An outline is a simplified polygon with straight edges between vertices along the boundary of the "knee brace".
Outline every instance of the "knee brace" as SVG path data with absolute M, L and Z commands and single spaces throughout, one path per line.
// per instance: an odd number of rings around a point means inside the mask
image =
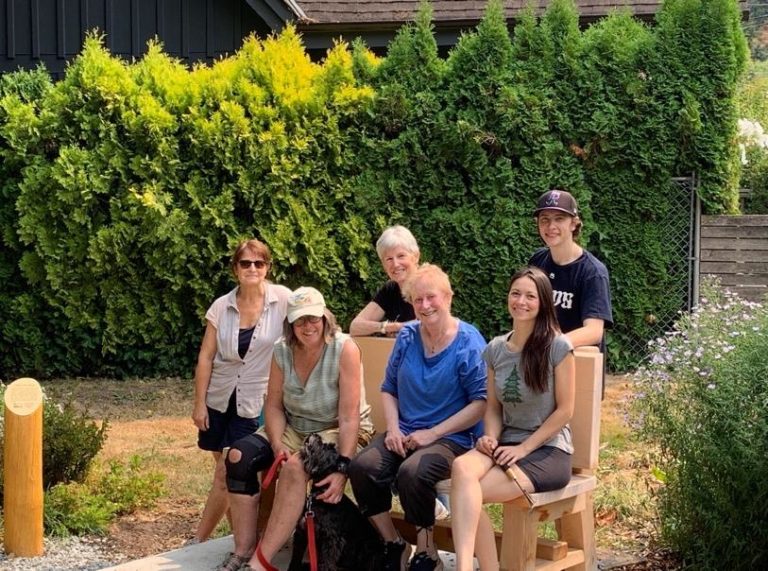
M 262 437 L 255 434 L 239 440 L 233 444 L 225 459 L 227 490 L 232 493 L 248 495 L 256 495 L 260 490 L 258 472 L 269 468 L 274 460 L 274 456 L 270 444 Z M 232 450 L 238 450 L 242 456 L 238 462 L 231 461 L 229 455 Z

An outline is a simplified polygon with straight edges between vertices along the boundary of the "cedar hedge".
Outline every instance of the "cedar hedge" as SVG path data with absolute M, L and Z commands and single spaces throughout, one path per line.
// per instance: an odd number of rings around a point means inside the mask
M 585 219 L 584 244 L 605 261 L 611 271 L 616 327 L 609 340 L 609 364 L 614 369 L 630 368 L 643 355 L 636 348 L 659 332 L 646 318 L 681 307 L 669 268 L 674 262 L 660 230 L 671 177 L 697 172 L 704 207 L 712 213 L 736 208 L 735 89 L 747 56 L 736 4 L 730 0 L 667 0 L 652 29 L 620 11 L 582 32 L 572 0 L 555 0 L 540 20 L 526 12 L 510 35 L 497 0 L 491 1 L 484 21 L 444 58 L 438 56 L 428 6 L 396 36 L 386 58 L 377 58 L 360 44 L 335 46 L 321 64 L 310 61 L 294 28 L 264 40 L 248 39 L 239 52 L 208 67 L 186 68 L 153 43 L 142 60 L 129 64 L 110 55 L 93 35 L 60 82 L 52 84 L 43 70 L 6 75 L 0 83 L 0 220 L 2 224 L 0 315 L 0 376 L 88 374 L 153 375 L 189 373 L 194 363 L 206 307 L 232 286 L 226 258 L 239 238 L 257 236 L 268 243 L 274 255 L 273 279 L 288 286 L 315 285 L 345 324 L 384 279 L 372 246 L 382 228 L 397 221 L 410 227 L 419 240 L 425 258 L 447 269 L 456 292 L 454 312 L 491 337 L 508 325 L 504 301 L 509 277 L 539 245 L 530 213 L 536 197 L 549 187 L 566 187 L 580 199 Z

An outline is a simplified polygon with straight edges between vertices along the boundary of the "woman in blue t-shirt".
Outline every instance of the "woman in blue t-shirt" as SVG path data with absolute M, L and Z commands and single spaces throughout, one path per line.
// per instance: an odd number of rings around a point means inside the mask
M 570 479 L 572 446 L 569 421 L 573 413 L 575 384 L 575 362 L 570 341 L 561 333 L 555 317 L 552 290 L 548 277 L 539 268 L 527 267 L 513 275 L 508 296 L 508 309 L 513 321 L 513 331 L 493 339 L 484 352 L 488 368 L 488 403 L 484 419 L 484 434 L 477 442 L 476 449 L 460 457 L 453 463 L 451 495 L 453 537 L 459 571 L 473 570 L 473 551 L 483 571 L 498 569 L 499 565 L 492 523 L 482 508 L 483 503 L 510 501 L 526 493 L 547 491 L 564 487 Z M 510 467 L 515 477 L 511 479 L 504 471 Z
M 485 341 L 475 327 L 451 316 L 452 290 L 447 275 L 437 266 L 426 264 L 417 269 L 404 285 L 404 295 L 412 303 L 418 321 L 406 324 L 400 332 L 388 364 L 382 388 L 382 400 L 386 421 L 386 432 L 378 436 L 354 458 L 349 470 L 350 482 L 362 513 L 369 517 L 385 542 L 385 569 L 396 571 L 403 569 L 410 551 L 395 529 L 390 514 L 393 483 L 397 490 L 406 520 L 417 527 L 417 550 L 409 569 L 422 571 L 441 570 L 442 566 L 433 539 L 435 516 L 436 482 L 448 478 L 453 460 L 471 448 L 480 429 L 479 423 L 485 410 L 487 368 L 482 358 Z

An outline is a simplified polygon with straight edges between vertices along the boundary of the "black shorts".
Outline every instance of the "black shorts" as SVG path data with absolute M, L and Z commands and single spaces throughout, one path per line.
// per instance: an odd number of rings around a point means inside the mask
M 227 410 L 223 413 L 208 407 L 209 426 L 208 430 L 198 432 L 198 446 L 203 450 L 215 452 L 220 452 L 225 448 L 229 447 L 236 441 L 255 432 L 259 426 L 259 418 L 244 418 L 237 415 L 235 394 L 233 394 L 228 404 Z
M 516 463 L 517 467 L 526 475 L 533 484 L 535 492 L 545 492 L 563 488 L 569 483 L 572 472 L 572 459 L 571 455 L 558 448 L 547 446 L 542 446 L 534 451 L 524 458 Z

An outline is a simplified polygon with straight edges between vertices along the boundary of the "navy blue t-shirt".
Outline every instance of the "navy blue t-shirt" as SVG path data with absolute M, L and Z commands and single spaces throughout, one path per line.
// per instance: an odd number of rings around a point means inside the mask
M 542 248 L 534 253 L 529 261 L 529 265 L 538 267 L 548 275 L 553 289 L 556 315 L 563 334 L 582 327 L 585 319 L 590 318 L 603 319 L 605 329 L 613 327 L 611 300 L 607 267 L 585 249 L 577 260 L 562 266 L 555 263 L 548 248 Z M 601 352 L 605 352 L 604 337 L 600 344 Z

